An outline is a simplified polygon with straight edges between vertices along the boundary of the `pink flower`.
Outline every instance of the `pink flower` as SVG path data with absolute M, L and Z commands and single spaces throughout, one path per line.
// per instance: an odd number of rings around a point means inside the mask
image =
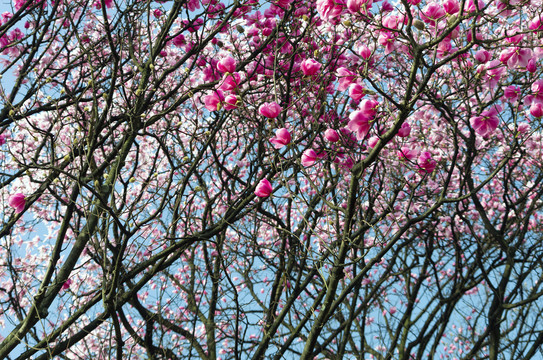
M 274 118 L 278 117 L 278 116 L 282 110 L 281 106 L 279 105 L 275 102 L 270 102 L 272 103 L 266 103 L 262 104 L 259 108 L 259 113 L 264 116 L 268 118 Z
M 24 194 L 20 193 L 16 193 L 16 194 L 11 195 L 8 200 L 8 205 L 14 208 L 16 213 L 22 213 L 25 207 L 26 201 Z
M 362 111 L 363 115 L 371 119 L 375 116 L 379 103 L 377 102 L 378 101 L 365 99 L 360 104 L 360 111 Z
M 518 66 L 522 67 L 526 67 L 529 61 L 532 57 L 532 52 L 530 49 L 522 48 L 514 47 L 516 48 L 510 48 L 502 51 L 499 58 L 502 63 L 506 63 L 509 68 L 514 68 Z
M 373 0 L 347 0 L 346 6 L 349 11 L 354 14 L 358 13 L 367 14 L 367 11 L 371 8 Z
M 72 281 L 73 280 L 69 279 L 63 284 L 61 289 L 64 290 L 65 290 L 69 289 L 70 285 L 71 285 Z
M 339 84 L 338 91 L 342 91 L 346 90 L 353 81 L 355 76 L 355 73 L 349 70 L 344 67 L 341 67 L 336 70 L 336 75 L 339 79 Z
M 419 151 L 416 149 L 412 149 L 406 146 L 404 146 L 397 153 L 400 160 L 405 161 L 411 161 L 415 159 L 419 154 Z
M 530 114 L 535 117 L 538 118 L 539 118 L 543 117 L 543 105 L 542 103 L 534 102 L 531 105 L 530 110 Z
M 456 0 L 445 0 L 443 4 L 443 7 L 447 14 L 452 15 L 460 11 L 459 2 Z
M 540 14 L 539 16 L 531 20 L 530 24 L 529 25 L 529 29 L 535 31 L 543 31 L 543 18 Z
M 227 110 L 232 110 L 237 108 L 238 107 L 237 102 L 238 104 L 238 97 L 235 95 L 228 95 L 224 100 L 224 108 Z
M 476 60 L 480 63 L 486 63 L 491 59 L 491 55 L 488 51 L 483 49 L 476 52 L 475 57 Z
M 445 12 L 444 7 L 434 2 L 429 2 L 423 11 L 421 15 L 422 20 L 426 23 L 430 24 L 432 26 L 436 26 L 437 21 L 445 16 Z
M 352 83 L 349 87 L 349 95 L 352 99 L 356 101 L 361 99 L 361 98 L 365 96 L 364 89 L 360 84 Z
M 343 10 L 343 6 L 337 3 L 333 0 L 317 0 L 316 4 L 318 13 L 320 14 L 321 18 L 331 22 L 335 22 L 340 15 Z
M 411 129 L 410 125 L 406 122 L 404 122 L 398 132 L 398 136 L 404 138 L 402 137 L 407 137 L 410 135 Z
M 316 162 L 317 156 L 316 152 L 312 149 L 308 149 L 304 151 L 302 155 L 301 160 L 302 165 L 306 167 L 311 166 Z
M 339 141 L 340 138 L 338 133 L 336 130 L 332 129 L 327 129 L 324 134 L 324 135 L 326 139 L 327 140 L 334 143 L 338 141 Z
M 538 80 L 533 83 L 531 87 L 532 92 L 533 90 L 534 101 L 538 102 L 543 103 L 543 78 L 542 80 Z
M 270 196 L 273 191 L 273 189 L 270 182 L 266 179 L 262 179 L 256 187 L 254 193 L 256 196 L 264 198 Z
M 493 106 L 491 109 L 483 111 L 479 116 L 473 117 L 470 119 L 470 123 L 476 133 L 484 137 L 488 136 L 490 134 L 495 131 L 500 121 L 497 115 L 501 111 L 501 107 L 497 106 Z
M 218 70 L 223 73 L 231 73 L 235 72 L 236 66 L 236 60 L 229 56 L 228 57 L 221 59 L 217 64 L 217 70 Z
M 420 168 L 427 173 L 429 173 L 433 172 L 437 164 L 435 160 L 433 159 L 432 158 L 431 153 L 427 151 L 424 151 L 419 157 L 417 163 Z
M 7 135 L 5 134 L 0 134 L 0 146 L 5 144 L 6 142 Z
M 173 44 L 178 47 L 182 47 L 181 46 L 186 44 L 186 41 L 184 35 L 180 34 L 174 38 L 173 39 Z
M 373 148 L 376 146 L 380 139 L 379 136 L 372 136 L 372 137 L 368 139 L 368 147 Z
M 301 64 L 301 68 L 304 74 L 304 75 L 309 76 L 315 75 L 320 69 L 322 65 L 320 63 L 313 59 L 305 59 Z
M 221 84 L 219 87 L 220 90 L 225 91 L 230 91 L 234 90 L 239 87 L 240 79 L 240 74 L 236 72 L 232 73 L 224 74 L 223 79 Z
M 291 135 L 287 129 L 283 128 L 276 130 L 276 136 L 269 140 L 273 144 L 276 149 L 279 149 L 287 145 L 291 142 Z
M 204 104 L 206 108 L 207 109 L 212 112 L 216 111 L 221 108 L 220 107 L 220 103 L 224 100 L 224 96 L 222 91 L 220 90 L 216 90 L 215 92 L 210 95 L 208 95 L 204 96 Z
M 348 129 L 355 133 L 357 140 L 362 140 L 368 133 L 370 129 L 370 125 L 369 122 L 371 118 L 365 116 L 363 112 L 359 110 L 352 113 L 349 115 L 350 120 L 347 126 Z
M 520 87 L 516 87 L 511 85 L 512 86 L 507 86 L 504 90 L 504 96 L 508 101 L 513 102 L 517 101 L 520 93 Z
M 537 70 L 537 64 L 533 57 L 528 62 L 526 66 L 526 70 L 530 72 L 531 73 L 535 73 Z

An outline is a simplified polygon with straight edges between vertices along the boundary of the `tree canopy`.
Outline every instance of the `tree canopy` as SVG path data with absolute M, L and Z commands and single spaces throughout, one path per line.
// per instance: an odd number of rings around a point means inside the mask
M 513 359 L 530 359 L 539 354 L 543 339 L 543 224 L 543 145 L 541 121 L 543 114 L 543 3 L 539 0 L 272 0 L 186 0 L 174 1 L 106 0 L 15 0 L 0 19 L 0 210 L 0 358 L 17 359 Z

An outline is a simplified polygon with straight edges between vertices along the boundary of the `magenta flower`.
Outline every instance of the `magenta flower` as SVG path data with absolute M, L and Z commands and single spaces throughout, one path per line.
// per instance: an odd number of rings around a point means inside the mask
M 224 91 L 230 91 L 234 90 L 239 87 L 240 80 L 241 78 L 239 73 L 235 72 L 233 73 L 229 73 L 224 75 L 222 81 L 222 82 L 218 89 Z
M 526 70 L 530 72 L 531 73 L 535 73 L 537 70 L 537 64 L 534 58 L 531 58 L 528 62 L 526 66 Z
M 404 122 L 398 132 L 398 136 L 404 138 L 402 137 L 407 137 L 410 135 L 411 129 L 410 125 L 406 122 Z
M 307 167 L 311 166 L 316 162 L 317 156 L 316 152 L 312 149 L 308 149 L 304 151 L 301 158 L 301 162 L 303 166 Z
M 513 102 L 517 101 L 519 97 L 520 91 L 520 87 L 516 87 L 511 85 L 512 86 L 507 86 L 504 90 L 504 96 L 508 101 Z
M 432 157 L 430 152 L 426 151 L 424 151 L 419 157 L 417 163 L 420 169 L 426 172 L 426 173 L 430 173 L 433 172 L 437 164 L 435 160 Z
M 0 146 L 5 144 L 6 142 L 7 135 L 3 134 L 0 134 Z
M 203 97 L 205 108 L 212 112 L 216 111 L 221 108 L 220 107 L 220 103 L 224 100 L 224 96 L 222 90 L 218 90 L 211 94 L 212 95 L 207 95 Z
M 336 76 L 340 79 L 338 80 L 339 82 L 338 91 L 345 91 L 354 80 L 355 74 L 355 73 L 343 67 L 341 67 L 336 70 Z
M 273 190 L 273 189 L 270 182 L 266 179 L 262 179 L 256 187 L 254 193 L 256 196 L 261 197 L 263 198 L 268 197 L 272 194 Z
M 373 0 L 347 0 L 346 6 L 349 11 L 354 14 L 359 13 L 366 14 L 369 8 L 370 9 L 371 8 Z
M 479 116 L 473 117 L 470 119 L 470 123 L 476 133 L 484 137 L 487 136 L 495 131 L 500 121 L 497 115 L 501 110 L 501 108 L 497 106 L 494 106 L 488 110 L 482 112 Z
M 65 290 L 69 289 L 72 282 L 71 278 L 70 280 L 69 278 L 62 286 L 61 290 Z
M 537 80 L 532 84 L 531 89 L 533 92 L 534 100 L 537 102 L 543 103 L 543 80 Z
M 543 104 L 538 102 L 533 102 L 531 105 L 530 110 L 530 114 L 535 117 L 538 118 L 539 118 L 543 117 Z
M 352 83 L 349 87 L 349 95 L 354 101 L 359 100 L 363 97 L 365 96 L 364 88 L 360 84 Z
M 500 55 L 499 60 L 510 68 L 514 68 L 518 66 L 521 67 L 526 67 L 529 60 L 533 57 L 532 52 L 530 49 L 515 47 L 514 48 L 510 48 L 502 51 Z
M 233 94 L 229 95 L 224 99 L 224 108 L 227 110 L 232 110 L 237 108 L 238 107 L 237 102 L 238 104 L 238 97 L 235 95 L 231 95 Z
M 528 27 L 529 27 L 530 30 L 537 31 L 543 31 L 543 17 L 540 15 L 533 19 L 532 19 Z
M 282 110 L 281 106 L 279 105 L 275 102 L 270 102 L 272 103 L 266 103 L 262 104 L 259 108 L 259 113 L 264 116 L 268 118 L 277 118 Z
M 11 195 L 8 200 L 8 205 L 14 208 L 16 213 L 22 213 L 25 207 L 26 201 L 24 194 L 20 193 L 16 193 L 16 194 Z
M 291 135 L 287 129 L 283 128 L 276 130 L 276 136 L 269 140 L 273 144 L 276 149 L 279 149 L 287 145 L 291 142 Z
M 475 59 L 480 63 L 486 63 L 491 59 L 491 55 L 489 51 L 482 49 L 484 50 L 480 50 L 475 53 Z
M 181 34 L 180 34 L 174 38 L 173 37 L 173 41 L 172 41 L 175 46 L 180 47 L 186 44 L 186 42 L 185 37 Z
M 217 64 L 217 68 L 220 72 L 225 73 L 231 73 L 235 72 L 236 66 L 236 60 L 229 56 L 220 60 Z
M 445 16 L 445 12 L 444 7 L 439 4 L 434 3 L 436 2 L 430 2 L 424 9 L 421 15 L 422 20 L 426 23 L 430 24 L 432 26 L 436 26 L 437 21 Z
M 343 10 L 343 6 L 341 4 L 337 3 L 333 0 L 317 0 L 316 4 L 318 12 L 322 18 L 328 21 L 335 21 L 340 15 Z
M 340 138 L 338 133 L 336 130 L 332 129 L 327 129 L 324 134 L 324 135 L 326 139 L 327 140 L 334 143 L 338 141 L 339 141 Z
M 301 68 L 304 75 L 309 76 L 315 75 L 320 69 L 322 65 L 320 63 L 313 59 L 305 59 L 301 64 Z
M 376 113 L 376 109 L 378 105 L 379 105 L 377 101 L 365 99 L 360 103 L 360 109 L 350 114 L 349 118 L 350 118 L 347 128 L 352 131 L 356 133 L 357 140 L 362 140 L 366 136 L 369 131 L 370 127 L 370 120 L 372 120 Z
M 452 15 L 458 12 L 459 12 L 460 8 L 458 0 L 445 0 L 443 4 L 443 7 L 447 14 Z

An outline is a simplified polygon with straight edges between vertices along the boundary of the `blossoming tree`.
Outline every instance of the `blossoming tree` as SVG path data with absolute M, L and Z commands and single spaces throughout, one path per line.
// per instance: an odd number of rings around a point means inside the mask
M 2 223 L 0 227 L 0 358 L 29 359 L 147 358 L 152 359 L 423 359 L 529 359 L 539 352 L 542 343 L 543 273 L 542 210 L 543 22 L 542 1 L 289 0 L 76 1 L 15 0 L 0 21 L 1 82 L 0 145 Z

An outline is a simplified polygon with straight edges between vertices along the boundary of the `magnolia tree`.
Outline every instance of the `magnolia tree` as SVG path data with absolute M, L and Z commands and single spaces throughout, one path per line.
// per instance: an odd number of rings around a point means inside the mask
M 543 338 L 543 224 L 543 145 L 541 121 L 543 114 L 543 8 L 541 0 L 433 0 L 316 0 L 265 0 L 111 1 L 15 0 L 0 19 L 1 84 L 0 93 L 0 205 L 2 213 L 0 232 L 0 358 L 19 359 L 188 359 L 531 359 L 539 353 Z

